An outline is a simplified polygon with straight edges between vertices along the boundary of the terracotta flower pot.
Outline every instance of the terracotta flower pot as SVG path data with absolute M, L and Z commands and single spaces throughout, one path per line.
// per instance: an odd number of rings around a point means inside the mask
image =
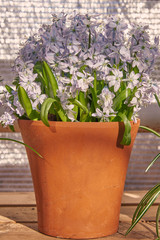
M 65 238 L 72 238 L 76 239 L 102 237 L 116 233 L 118 229 L 121 202 L 129 159 L 131 151 L 139 126 L 139 120 L 136 124 L 131 122 L 132 129 L 131 131 L 132 141 L 130 146 L 121 146 L 120 143 L 124 131 L 124 127 L 123 123 L 114 122 L 110 123 L 54 122 L 50 122 L 50 127 L 46 127 L 41 121 L 19 120 L 19 125 L 24 142 L 38 151 L 44 158 L 42 159 L 32 151 L 26 148 L 31 169 L 37 205 L 38 215 L 38 225 L 39 231 L 45 234 Z

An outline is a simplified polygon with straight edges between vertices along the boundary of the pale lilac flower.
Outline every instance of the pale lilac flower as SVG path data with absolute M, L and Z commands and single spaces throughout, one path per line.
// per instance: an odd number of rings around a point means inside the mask
M 76 86 L 77 90 L 84 92 L 86 92 L 88 90 L 89 86 L 93 87 L 93 83 L 94 77 L 92 77 L 89 73 L 83 72 L 84 73 L 78 72 L 77 74 L 78 80 L 77 78 Z
M 47 97 L 46 94 L 35 94 L 34 97 L 34 101 L 32 105 L 33 109 L 34 109 L 38 110 L 37 106 L 40 104 L 42 104 Z
M 107 122 L 109 121 L 109 115 L 105 113 L 104 113 L 98 108 L 96 108 L 96 113 L 93 113 L 92 116 L 98 118 L 102 119 L 99 121 L 104 122 L 102 121 Z
M 35 87 L 36 89 L 36 85 L 35 80 L 37 78 L 37 74 L 33 74 L 33 73 L 34 72 L 29 69 L 25 69 L 24 71 L 19 73 L 20 83 L 20 84 L 25 90 L 29 92 L 33 90 Z
M 12 111 L 6 111 L 8 112 L 5 111 L 0 117 L 0 123 L 5 127 L 9 125 L 13 125 L 15 120 L 16 120 L 16 117 L 14 116 Z
M 74 105 L 72 104 L 64 104 L 66 105 L 62 105 L 62 106 L 66 113 L 68 118 L 73 122 L 74 120 L 75 122 L 75 115 L 74 117 L 75 111 L 73 111 Z
M 1 117 L 3 122 L 6 124 L 12 123 L 16 115 L 19 117 L 25 114 L 24 110 L 19 101 L 18 94 L 18 85 L 22 86 L 26 91 L 30 100 L 34 110 L 40 111 L 41 106 L 46 98 L 51 97 L 51 88 L 48 92 L 41 79 L 48 77 L 42 72 L 36 74 L 35 64 L 45 61 L 47 62 L 54 74 L 58 86 L 57 93 L 57 97 L 66 115 L 72 121 L 76 121 L 80 119 L 75 119 L 74 106 L 70 101 L 76 98 L 79 93 L 83 92 L 88 103 L 87 107 L 90 112 L 93 94 L 93 86 L 97 93 L 97 106 L 96 113 L 90 113 L 101 121 L 110 121 L 112 117 L 117 115 L 116 109 L 113 111 L 113 103 L 115 97 L 126 88 L 130 88 L 130 96 L 121 103 L 124 104 L 123 108 L 133 107 L 134 112 L 132 117 L 135 121 L 138 112 L 141 106 L 150 104 L 153 99 L 155 94 L 159 94 L 159 87 L 157 87 L 157 83 L 153 84 L 150 78 L 155 62 L 156 58 L 159 54 L 158 46 L 159 44 L 159 39 L 155 37 L 153 45 L 150 41 L 146 26 L 139 24 L 132 24 L 131 32 L 125 21 L 116 16 L 103 19 L 98 16 L 90 16 L 87 14 L 78 14 L 74 12 L 68 15 L 63 13 L 53 16 L 53 23 L 49 25 L 43 25 L 40 29 L 38 34 L 30 37 L 19 52 L 14 69 L 17 73 L 18 78 L 15 80 L 16 87 L 12 93 L 9 89 L 2 92 L 0 88 L 0 105 L 3 106 L 5 114 Z M 6 120 L 7 112 L 9 120 Z M 38 67 L 40 72 L 41 66 Z M 49 88 L 51 87 L 49 82 Z
M 107 87 L 104 87 L 102 90 L 101 94 L 98 97 L 99 101 L 98 99 L 97 103 L 100 104 L 98 105 L 102 107 L 104 113 L 108 114 L 109 116 L 109 114 L 114 112 L 112 108 L 113 104 L 113 99 L 115 96 L 112 92 L 111 93 Z
M 146 66 L 145 65 L 141 60 L 135 59 L 134 61 L 133 59 L 132 66 L 133 67 L 137 66 L 139 70 L 140 74 L 142 72 L 144 72 Z
M 127 83 L 127 87 L 131 89 L 134 89 L 134 87 L 139 86 L 140 78 L 140 74 L 137 73 L 136 75 L 133 70 L 127 77 L 127 78 L 122 81 L 126 81 Z
M 118 69 L 112 69 L 112 71 L 113 75 L 110 75 L 106 77 L 106 78 L 109 83 L 109 87 L 115 86 L 114 87 L 114 92 L 117 92 L 120 87 L 121 82 L 123 77 L 123 75 L 122 71 L 121 71 Z

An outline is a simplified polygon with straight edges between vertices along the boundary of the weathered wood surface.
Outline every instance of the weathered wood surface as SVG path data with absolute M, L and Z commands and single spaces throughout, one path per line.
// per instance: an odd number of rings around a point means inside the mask
M 26 240 L 41 240 L 58 239 L 53 237 L 47 236 L 38 232 L 37 223 L 37 213 L 35 199 L 33 192 L 23 193 L 11 193 L 13 192 L 5 193 L 1 192 L 0 195 L 0 240 L 17 240 L 21 239 Z M 106 240 L 115 240 L 122 239 L 131 240 L 142 239 L 140 240 L 156 239 L 155 230 L 155 215 L 157 206 L 160 202 L 160 198 L 159 197 L 152 208 L 149 211 L 143 218 L 142 220 L 126 238 L 125 233 L 130 225 L 132 216 L 137 204 L 144 195 L 146 191 L 129 191 L 124 193 L 122 201 L 119 229 L 117 233 L 111 236 L 105 237 L 99 239 Z

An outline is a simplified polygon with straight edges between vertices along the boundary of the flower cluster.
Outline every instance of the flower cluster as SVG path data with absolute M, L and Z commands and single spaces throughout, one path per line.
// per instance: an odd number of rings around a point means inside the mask
M 38 33 L 27 40 L 15 62 L 15 70 L 18 76 L 13 83 L 13 86 L 6 86 L 6 92 L 0 92 L 0 102 L 4 107 L 4 113 L 0 118 L 0 122 L 4 125 L 12 125 L 16 118 L 37 120 L 41 120 L 47 125 L 49 119 L 68 121 L 124 121 L 124 117 L 129 120 L 135 120 L 138 112 L 142 106 L 151 103 L 155 94 L 159 93 L 158 85 L 152 82 L 150 77 L 154 66 L 155 60 L 159 53 L 158 48 L 159 41 L 156 37 L 153 44 L 150 41 L 146 26 L 138 24 L 127 25 L 124 20 L 117 17 L 102 18 L 98 15 L 83 15 L 75 13 L 69 15 L 62 13 L 58 16 L 54 15 L 52 24 L 41 27 Z

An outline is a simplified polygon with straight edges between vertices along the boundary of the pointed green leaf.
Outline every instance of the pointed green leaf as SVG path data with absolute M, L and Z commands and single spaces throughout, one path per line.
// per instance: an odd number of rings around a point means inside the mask
M 87 102 L 85 97 L 84 92 L 79 92 L 79 102 L 84 106 L 87 108 Z M 86 119 L 88 115 L 88 113 L 84 112 L 84 111 L 81 107 L 80 110 L 80 122 L 85 122 Z
M 155 94 L 155 98 L 157 102 L 159 107 L 160 107 L 160 101 L 159 97 Z
M 135 226 L 147 211 L 152 205 L 158 196 L 159 194 L 159 192 L 152 198 L 151 199 L 140 214 L 138 218 L 135 220 L 127 231 L 125 235 L 127 235 Z
M 124 113 L 119 113 L 118 115 L 122 120 L 124 123 L 125 129 L 122 141 L 121 142 L 122 145 L 130 145 L 131 141 L 131 126 L 130 122 L 127 117 Z
M 79 101 L 76 99 L 70 99 L 70 102 L 76 105 L 81 108 L 84 112 L 88 114 L 88 108 Z
M 48 117 L 49 111 L 53 103 L 57 101 L 56 100 L 51 98 L 47 98 L 43 103 L 41 107 L 41 114 L 40 112 L 41 116 L 41 119 L 44 124 L 49 127 Z
M 40 120 L 40 113 L 35 110 L 32 110 L 31 114 L 29 116 L 30 119 L 35 120 Z
M 154 134 L 159 137 L 160 137 L 160 134 L 152 129 L 144 126 L 140 126 L 139 128 L 141 128 L 150 132 Z
M 37 62 L 34 67 L 34 73 L 35 71 L 38 75 L 43 87 L 44 87 L 45 91 L 45 92 L 49 97 L 49 83 L 45 72 L 43 66 L 42 62 Z
M 94 88 L 91 88 L 92 97 L 93 101 L 93 103 L 94 109 L 92 106 L 92 111 L 95 112 L 97 107 L 97 96 L 95 92 Z
M 160 238 L 159 230 L 159 226 L 160 214 L 160 205 L 159 205 L 157 210 L 156 219 L 156 229 L 157 237 Z
M 152 165 L 156 162 L 159 157 L 160 159 L 160 152 L 152 161 L 149 165 L 145 171 L 146 172 L 150 169 Z
M 77 105 L 74 105 L 73 111 L 75 112 L 74 115 L 75 119 L 78 120 L 77 117 L 78 117 L 78 113 L 79 109 Z M 76 98 L 78 101 L 78 92 L 77 90 Z
M 6 90 L 11 94 L 13 90 L 9 85 L 5 85 Z
M 47 78 L 48 78 L 48 80 L 50 83 L 54 98 L 55 97 L 56 97 L 58 86 L 57 81 L 51 69 L 48 64 L 44 61 L 43 64 L 43 68 Z
M 13 132 L 15 132 L 15 130 L 13 125 L 9 125 L 10 130 Z
M 59 116 L 62 121 L 65 122 L 70 121 L 66 115 L 66 114 L 63 108 L 62 107 L 60 102 L 58 98 L 56 98 L 57 100 L 55 103 L 55 109 Z
M 142 208 L 146 205 L 150 198 L 156 193 L 157 193 L 158 190 L 159 192 L 160 184 L 158 184 L 156 185 L 147 192 L 138 205 L 135 211 L 132 219 L 132 223 L 134 222 Z
M 39 157 L 43 158 L 37 151 L 28 145 L 20 141 L 8 138 L 0 138 L 0 140 L 6 140 L 15 142 L 23 145 L 29 148 L 36 153 Z
M 120 107 L 123 101 L 130 95 L 131 91 L 130 89 L 125 89 L 118 95 L 116 95 L 118 96 L 114 98 L 113 103 L 113 109 L 115 110 L 119 107 Z
M 127 231 L 125 235 L 127 235 L 134 227 L 143 216 L 150 207 L 154 202 L 160 193 L 160 184 L 158 184 L 156 185 L 147 192 L 138 205 L 135 211 L 132 219 L 132 223 L 130 227 Z M 159 218 L 159 212 L 158 213 L 157 212 Z M 160 210 L 156 210 L 158 211 Z
M 59 99 L 47 98 L 43 103 L 41 107 L 41 119 L 46 126 L 49 126 L 48 117 L 49 112 L 53 104 L 54 104 L 55 110 L 55 111 L 59 116 L 61 120 L 65 122 L 69 120 L 68 119 L 59 101 L 57 100 Z
M 22 86 L 19 86 L 18 90 L 18 94 L 19 100 L 26 113 L 29 118 L 30 119 L 31 119 L 30 116 L 31 113 L 33 109 L 32 110 L 32 105 L 30 100 L 25 90 Z
M 82 72 L 84 71 L 87 66 L 88 65 L 84 65 L 80 67 L 79 71 Z

